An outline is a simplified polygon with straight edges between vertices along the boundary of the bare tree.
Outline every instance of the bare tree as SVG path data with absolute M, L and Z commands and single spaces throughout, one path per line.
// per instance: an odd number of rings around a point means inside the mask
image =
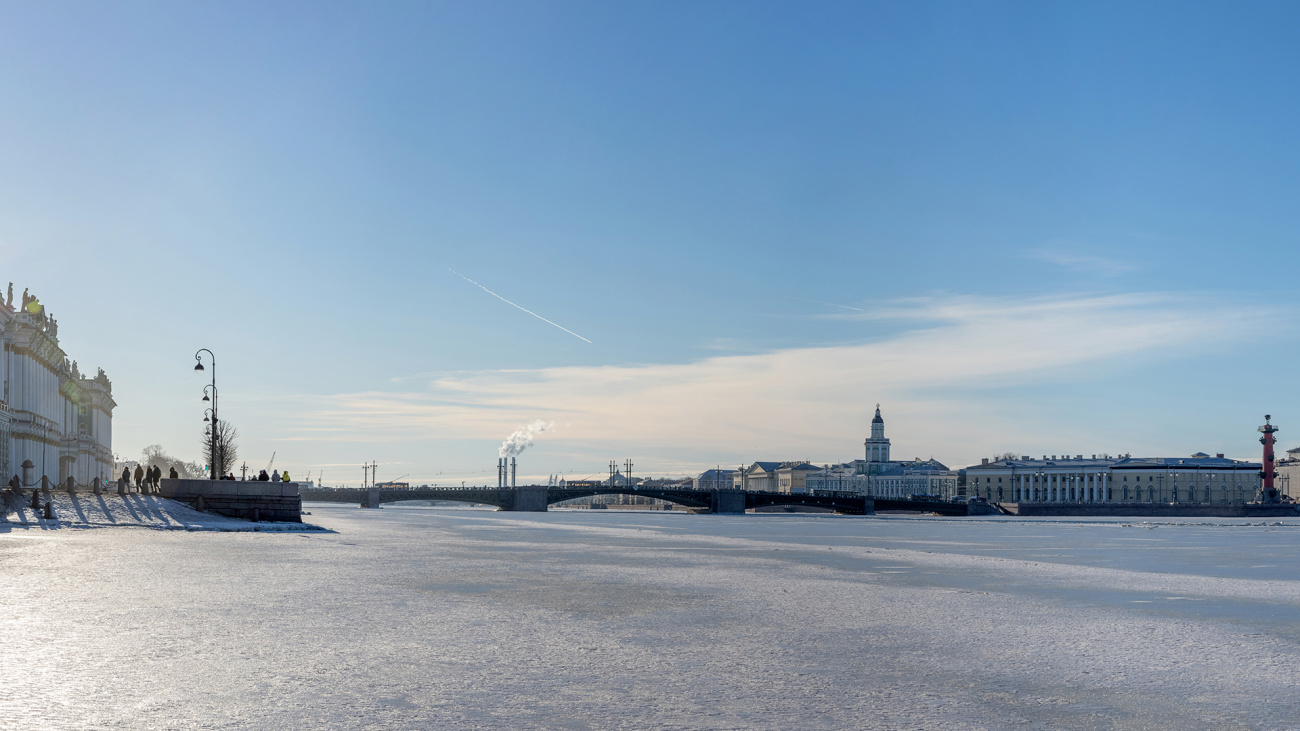
M 141 464 L 154 465 L 165 468 L 170 466 L 175 468 L 181 478 L 194 479 L 200 479 L 204 477 L 204 471 L 202 466 L 192 461 L 184 461 L 167 453 L 160 444 L 153 444 L 145 447 L 142 452 Z
M 216 426 L 215 440 L 211 424 L 205 431 L 202 443 L 204 455 L 210 465 L 215 465 L 216 473 L 215 477 L 219 478 L 232 471 L 237 458 L 237 445 L 238 431 L 229 421 L 219 421 Z
M 1010 460 L 1016 460 L 1020 459 L 1021 455 L 1011 452 L 1002 452 L 1004 453 L 995 454 L 991 459 L 992 462 L 998 462 Z

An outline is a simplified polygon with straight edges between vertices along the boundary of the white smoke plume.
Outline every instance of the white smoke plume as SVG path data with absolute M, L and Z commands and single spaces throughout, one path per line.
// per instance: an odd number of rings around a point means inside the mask
M 508 457 L 517 456 L 534 443 L 535 436 L 554 427 L 554 422 L 546 422 L 540 419 L 519 428 L 506 439 L 499 448 L 499 457 Z

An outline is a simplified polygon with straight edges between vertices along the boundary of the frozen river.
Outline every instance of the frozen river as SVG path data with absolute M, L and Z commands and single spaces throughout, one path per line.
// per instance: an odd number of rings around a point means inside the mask
M 1300 728 L 1300 521 L 1111 522 L 556 511 L 544 514 L 313 505 L 308 520 L 335 532 L 285 534 L 193 532 L 123 528 L 43 530 L 17 527 L 0 534 L 0 729 L 517 728 L 602 729 L 1095 728 Z

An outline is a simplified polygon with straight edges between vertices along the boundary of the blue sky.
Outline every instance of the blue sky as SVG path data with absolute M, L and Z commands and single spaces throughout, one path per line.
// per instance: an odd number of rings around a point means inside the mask
M 648 472 L 676 474 L 759 459 L 845 460 L 859 456 L 874 402 L 883 402 L 896 453 L 963 465 L 995 451 L 1162 454 L 1222 451 L 1249 458 L 1264 412 L 1286 426 L 1300 411 L 1283 378 L 1298 352 L 1289 272 L 1297 267 L 1297 6 L 1283 3 L 189 3 L 51 3 L 0 4 L 0 275 L 36 292 L 60 321 L 64 348 L 85 367 L 103 366 L 116 385 L 116 448 L 126 456 L 153 442 L 193 459 L 202 415 L 191 355 L 201 346 L 218 352 L 223 414 L 243 432 L 243 454 L 257 467 L 271 456 L 294 472 L 325 470 L 327 482 L 359 481 L 361 461 L 380 460 L 381 478 L 490 479 L 497 444 L 517 426 L 538 419 L 556 423 L 521 460 L 522 473 L 587 475 L 629 457 Z M 450 269 L 590 340 L 590 344 L 490 297 Z

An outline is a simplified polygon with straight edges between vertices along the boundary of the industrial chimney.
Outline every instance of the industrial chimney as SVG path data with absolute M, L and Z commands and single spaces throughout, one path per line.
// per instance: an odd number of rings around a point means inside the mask
M 517 463 L 515 457 L 510 457 L 510 487 L 516 487 L 516 475 Z

